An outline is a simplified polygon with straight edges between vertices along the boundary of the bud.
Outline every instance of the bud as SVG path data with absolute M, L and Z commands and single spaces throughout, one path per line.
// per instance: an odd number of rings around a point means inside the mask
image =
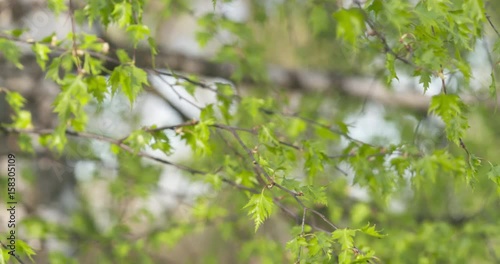
M 55 35 L 53 35 L 51 39 L 51 46 L 56 46 L 57 44 L 57 36 Z
M 102 48 L 102 52 L 106 54 L 109 52 L 109 43 L 105 42 L 104 44 L 103 42 Z

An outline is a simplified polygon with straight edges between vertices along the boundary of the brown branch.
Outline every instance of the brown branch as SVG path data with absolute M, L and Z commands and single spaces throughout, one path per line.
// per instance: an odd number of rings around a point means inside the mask
M 172 166 L 184 171 L 194 174 L 206 175 L 206 172 L 195 169 L 160 158 L 158 158 L 142 151 L 137 152 L 130 147 L 119 140 L 96 134 L 84 132 L 77 132 L 66 130 L 66 135 L 81 138 L 93 139 L 113 144 L 130 153 L 133 153 L 138 156 L 159 162 L 160 163 Z M 314 209 L 308 207 L 297 197 L 302 195 L 290 190 L 272 181 L 270 177 L 256 161 L 259 170 L 263 172 L 272 183 L 270 184 L 279 188 L 292 195 L 299 204 L 304 210 L 308 210 L 319 216 L 335 230 L 339 229 L 333 224 L 322 214 Z M 9 133 L 23 133 L 37 135 L 46 135 L 55 132 L 51 129 L 33 130 L 25 129 L 16 129 L 3 126 L 0 126 L 0 130 Z M 239 189 L 247 191 L 256 194 L 261 193 L 258 190 L 239 184 L 224 177 L 221 177 L 222 181 Z M 255 159 L 251 151 L 243 142 L 235 130 L 231 130 L 237 141 L 239 141 L 242 146 L 246 151 L 250 151 L 249 154 L 255 162 Z M 277 199 L 273 199 L 274 203 L 296 219 L 297 217 L 283 206 Z M 311 224 L 310 225 L 316 229 L 323 231 L 323 229 L 318 228 Z M 185 123 L 178 126 L 191 125 Z M 305 224 L 305 216 L 302 217 Z M 172 126 L 173 129 L 176 126 Z
M 123 141 L 101 135 L 85 132 L 78 132 L 67 130 L 65 132 L 66 135 L 81 138 L 92 139 L 109 143 L 115 145 L 128 152 L 147 159 L 153 160 L 166 165 L 172 166 L 180 170 L 188 172 L 192 174 L 206 175 L 208 173 L 200 170 L 191 168 L 187 166 L 169 161 L 165 159 L 159 158 L 145 152 L 141 151 L 136 151 L 129 146 L 123 143 Z M 39 130 L 29 129 L 16 129 L 3 126 L 0 126 L 0 131 L 3 131 L 7 133 L 22 133 L 36 135 L 47 135 L 52 133 L 55 131 L 52 129 L 43 129 Z M 240 189 L 254 193 L 261 193 L 256 190 L 234 182 L 227 178 L 220 176 L 222 181 Z

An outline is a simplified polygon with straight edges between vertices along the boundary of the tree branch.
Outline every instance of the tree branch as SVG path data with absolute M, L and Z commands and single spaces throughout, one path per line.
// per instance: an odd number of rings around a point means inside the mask
M 184 165 L 172 162 L 165 159 L 159 158 L 145 152 L 141 151 L 137 152 L 129 146 L 123 143 L 123 140 L 119 140 L 101 135 L 85 132 L 78 132 L 67 130 L 65 132 L 66 135 L 81 138 L 92 139 L 100 141 L 109 143 L 115 145 L 128 152 L 147 159 L 153 160 L 166 165 L 172 166 L 180 170 L 188 172 L 192 174 L 205 175 L 209 173 L 203 171 L 188 167 Z M 55 131 L 52 129 L 44 129 L 40 130 L 28 129 L 16 129 L 3 126 L 0 125 L 0 131 L 7 133 L 13 133 L 17 134 L 22 133 L 36 135 L 47 135 L 52 133 Z M 220 176 L 222 181 L 240 189 L 254 193 L 260 193 L 259 191 L 251 188 L 237 183 L 227 178 Z M 178 126 L 182 126 L 182 124 Z

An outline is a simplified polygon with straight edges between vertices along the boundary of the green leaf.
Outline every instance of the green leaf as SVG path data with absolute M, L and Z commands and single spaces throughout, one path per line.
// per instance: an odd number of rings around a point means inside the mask
M 241 109 L 248 113 L 252 118 L 256 118 L 259 115 L 260 109 L 264 104 L 264 100 L 263 99 L 248 97 L 243 97 L 243 98 L 240 105 Z
M 17 29 L 10 30 L 4 31 L 5 33 L 10 35 L 16 38 L 20 37 L 23 34 L 28 30 L 26 29 L 17 28 Z
M 91 75 L 97 75 L 101 74 L 103 68 L 102 61 L 98 59 L 93 58 L 89 53 L 85 53 L 84 58 L 84 66 L 83 68 L 85 72 Z
M 208 183 L 216 190 L 220 190 L 222 186 L 222 180 L 220 176 L 216 174 L 208 174 L 204 176 L 204 181 Z
M 48 0 L 48 8 L 53 11 L 56 15 L 60 15 L 59 14 L 67 9 L 67 5 L 65 4 L 65 0 Z
M 32 142 L 32 137 L 27 134 L 23 134 L 23 133 L 19 135 L 18 142 L 20 149 L 25 152 L 30 153 L 34 153 L 34 150 Z M 31 126 L 31 123 L 30 124 Z
M 497 185 L 497 191 L 500 195 L 500 165 L 494 165 L 496 166 L 492 166 L 490 170 L 487 174 L 488 178 L 492 181 Z
M 338 121 L 336 122 L 335 122 L 337 126 L 338 129 L 343 133 L 347 135 L 349 132 L 349 128 L 347 124 L 343 122 L 339 121 Z
M 153 37 L 149 37 L 147 38 L 148 44 L 149 46 L 151 51 L 151 55 L 154 56 L 158 54 L 158 51 L 156 42 L 154 38 Z M 153 64 L 154 66 L 154 63 Z
M 310 181 L 312 181 L 318 172 L 324 171 L 324 163 L 327 157 L 323 151 L 323 146 L 316 144 L 312 144 L 308 142 L 303 142 L 305 152 L 304 155 L 305 159 L 304 168 L 306 170 L 308 179 Z
M 132 105 L 135 100 L 138 94 L 142 91 L 143 85 L 149 85 L 147 77 L 147 73 L 143 70 L 139 68 L 132 65 L 122 65 L 115 68 L 112 73 L 109 79 L 109 83 L 112 89 L 113 95 L 120 87 L 122 92 L 126 95 Z
M 13 110 L 17 112 L 18 111 L 23 107 L 26 101 L 26 99 L 19 93 L 15 91 L 8 91 L 6 94 L 6 98 L 5 98 L 7 102 Z
M 75 117 L 79 117 L 84 114 L 83 106 L 87 104 L 87 103 L 90 98 L 87 92 L 87 84 L 83 80 L 81 76 L 67 75 L 62 86 L 62 90 L 56 98 L 54 102 L 54 112 L 58 113 L 61 120 L 65 121 L 70 118 L 73 113 Z
M 496 94 L 497 96 L 496 82 L 495 77 L 493 72 L 490 74 L 491 78 L 491 83 L 489 87 L 489 94 L 491 98 L 495 98 L 497 97 Z
M 114 144 L 110 146 L 110 150 L 113 154 L 117 155 L 121 152 L 122 148 L 121 150 L 120 146 L 114 145 Z
M 326 193 L 326 187 L 322 186 L 323 187 L 315 187 L 311 185 L 306 185 L 308 186 L 304 186 L 300 189 L 304 194 L 304 198 L 316 204 L 319 204 L 327 206 L 328 205 L 328 201 Z
M 147 146 L 149 145 L 153 137 L 151 134 L 141 129 L 142 130 L 137 130 L 131 133 L 124 141 L 127 145 L 128 145 L 133 149 L 135 153 L 137 153 L 142 150 Z
M 300 119 L 296 118 L 295 118 L 291 120 L 287 129 L 288 134 L 293 138 L 295 138 L 300 135 L 300 134 L 306 130 L 307 126 L 306 122 Z
M 54 112 L 58 113 L 60 124 L 66 125 L 70 125 L 77 131 L 83 131 L 88 121 L 88 117 L 84 108 L 87 104 L 91 97 L 88 92 L 87 83 L 84 81 L 82 76 L 76 76 L 73 74 L 68 74 L 62 81 L 61 88 L 61 92 L 58 94 L 53 103 L 54 108 Z M 64 136 L 63 132 L 60 137 Z
M 267 197 L 264 193 L 264 189 L 260 194 L 256 194 L 252 195 L 249 201 L 244 208 L 249 208 L 249 214 L 255 222 L 255 233 L 262 223 L 272 214 L 273 208 L 273 201 L 271 197 Z
M 387 83 L 389 84 L 391 83 L 393 79 L 395 79 L 399 80 L 395 70 L 395 66 L 394 64 L 396 59 L 394 55 L 390 53 L 387 53 L 386 56 L 386 62 L 385 66 L 388 71 L 389 71 L 389 75 L 387 78 Z
M 221 83 L 217 82 L 216 84 L 217 92 L 217 99 L 219 103 L 219 108 L 222 114 L 224 119 L 228 122 L 232 119 L 232 115 L 230 112 L 230 108 L 232 103 L 232 99 L 234 95 L 234 91 L 233 87 L 229 84 L 225 83 Z
M 351 249 L 354 247 L 354 238 L 356 231 L 351 229 L 343 228 L 345 229 L 339 229 L 335 230 L 332 234 L 332 238 L 338 242 L 341 246 L 342 250 L 346 250 Z
M 427 72 L 429 71 L 421 70 L 416 70 L 414 76 L 420 76 L 419 83 L 423 85 L 424 89 L 424 93 L 427 91 L 431 82 L 431 73 Z
M 129 56 L 126 51 L 122 49 L 118 49 L 116 52 L 116 54 L 121 63 L 124 64 L 131 62 L 132 60 Z
M 362 228 L 361 229 L 362 232 L 371 236 L 379 238 L 384 238 L 382 237 L 388 236 L 382 234 L 374 228 L 377 226 L 373 225 L 372 227 L 369 223 L 367 225 Z
M 6 250 L 4 251 L 3 247 L 0 247 L 0 264 L 6 264 L 6 260 L 7 261 L 9 260 L 4 258 L 4 253 L 5 255 L 7 251 Z
M 150 36 L 150 29 L 145 25 L 132 25 L 128 26 L 126 31 L 128 32 L 132 39 L 134 48 L 136 48 L 139 42 L 149 36 Z
M 213 104 L 209 104 L 202 109 L 201 108 L 200 115 L 200 121 L 204 121 L 202 122 L 206 125 L 210 125 L 214 123 L 215 123 L 215 113 L 213 108 Z
M 16 239 L 16 246 L 18 251 L 20 255 L 26 255 L 32 262 L 34 261 L 32 257 L 34 255 L 36 255 L 35 251 L 25 242 L 22 240 L 18 239 L 17 241 Z
M 107 87 L 106 78 L 103 76 L 90 76 L 84 79 L 88 87 L 88 92 L 100 103 L 102 103 L 108 91 Z
M 368 6 L 367 10 L 372 11 L 377 14 L 378 13 L 380 13 L 383 9 L 383 1 L 381 0 L 375 0 Z
M 36 56 L 36 60 L 42 70 L 45 71 L 46 64 L 49 58 L 48 55 L 51 51 L 49 47 L 46 45 L 38 43 L 35 43 L 32 47 L 32 49 Z
M 203 155 L 207 155 L 211 153 L 211 150 L 209 142 L 210 136 L 210 131 L 209 126 L 213 124 L 214 120 L 212 118 L 208 118 L 199 122 L 195 126 L 191 127 L 184 127 L 180 130 L 178 132 L 183 140 L 185 140 L 188 145 L 190 145 L 191 149 L 195 151 L 196 155 L 202 156 Z M 205 108 L 204 117 L 205 119 L 210 114 L 206 114 L 211 110 L 205 110 L 208 108 Z
M 63 123 L 58 125 L 52 134 L 40 137 L 39 141 L 42 145 L 55 150 L 60 153 L 62 152 L 62 151 L 65 147 L 67 143 L 66 130 L 67 126 Z
M 330 23 L 328 14 L 326 10 L 323 6 L 319 5 L 315 5 L 312 10 L 309 19 L 310 22 L 313 30 L 313 35 L 318 35 L 323 32 L 327 31 Z
M 333 16 L 337 23 L 336 32 L 337 30 L 337 38 L 341 38 L 345 40 L 354 46 L 356 46 L 357 38 L 363 34 L 365 30 L 365 23 L 363 13 L 357 8 L 353 8 L 349 9 L 342 9 L 334 13 Z
M 21 64 L 19 60 L 21 55 L 21 53 L 18 46 L 13 43 L 12 41 L 2 38 L 0 38 L 0 54 L 3 54 L 7 60 L 14 64 L 18 69 L 23 69 L 23 65 Z
M 278 140 L 274 134 L 270 129 L 268 126 L 262 126 L 259 130 L 259 135 L 258 135 L 260 143 L 271 145 L 279 145 L 279 141 Z
M 324 232 L 316 232 L 315 234 L 314 232 L 314 237 L 308 241 L 309 243 L 305 246 L 307 246 L 310 254 L 309 255 L 313 256 L 321 254 L 322 252 L 326 253 L 326 259 L 329 260 L 331 259 L 331 251 L 327 249 L 333 248 L 332 247 L 332 240 L 330 236 L 328 236 L 328 234 Z
M 51 79 L 55 81 L 56 83 L 60 84 L 62 81 L 59 74 L 60 72 L 61 62 L 61 58 L 57 57 L 52 60 L 47 71 L 46 76 L 46 77 Z
M 196 33 L 195 38 L 201 48 L 206 47 L 206 46 L 211 39 L 213 39 L 214 35 L 212 32 L 201 31 L 197 32 Z
M 17 128 L 24 129 L 29 129 L 33 127 L 32 124 L 32 119 L 31 112 L 25 110 L 21 110 L 14 115 L 14 120 L 13 126 Z
M 190 231 L 187 226 L 183 225 L 180 226 L 175 228 L 173 228 L 164 230 L 153 235 L 151 238 L 153 246 L 158 247 L 165 248 L 163 247 L 167 246 L 167 248 L 172 247 L 175 245 Z
M 291 240 L 286 243 L 286 249 L 288 249 L 293 255 L 294 253 L 294 258 L 296 258 L 298 254 L 301 250 L 301 248 L 305 247 L 309 245 L 308 241 L 302 236 L 296 236 Z
M 171 148 L 170 141 L 168 137 L 165 133 L 164 131 L 156 131 L 150 134 L 153 136 L 154 142 L 151 146 L 152 149 L 156 150 L 160 150 L 167 155 L 171 153 Z
M 338 257 L 339 259 L 339 263 L 351 263 L 351 260 L 353 256 L 354 255 L 352 250 L 354 246 L 354 236 L 356 232 L 356 230 L 346 229 L 336 229 L 332 234 L 332 239 L 333 239 L 338 242 L 341 246 L 341 251 Z
M 130 24 L 131 24 L 133 20 L 132 13 L 132 6 L 129 2 L 125 1 L 123 2 L 114 4 L 114 8 L 112 14 L 114 20 L 118 23 L 119 27 L 124 28 L 125 28 Z
M 429 107 L 429 113 L 433 113 L 440 117 L 444 121 L 446 129 L 445 128 L 448 139 L 455 143 L 456 145 L 460 145 L 459 139 L 464 137 L 466 131 L 468 127 L 468 122 L 465 113 L 467 109 L 466 105 L 461 101 L 460 97 L 456 95 L 446 94 L 440 94 L 432 97 L 431 103 Z
M 470 82 L 471 74 L 471 69 L 469 64 L 461 59 L 460 60 L 456 60 L 454 61 L 455 65 L 457 68 L 462 74 L 464 78 L 466 84 Z
M 486 16 L 485 5 L 482 0 L 464 0 L 462 6 L 463 10 L 467 10 L 467 15 L 469 16 L 477 22 L 480 23 L 486 21 Z

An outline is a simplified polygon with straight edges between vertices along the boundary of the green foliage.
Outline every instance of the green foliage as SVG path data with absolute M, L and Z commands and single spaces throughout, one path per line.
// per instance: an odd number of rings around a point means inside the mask
M 35 251 L 25 242 L 22 240 L 17 240 L 16 243 L 17 252 L 21 255 L 26 256 L 33 262 L 33 260 L 32 256 L 36 255 Z
M 311 11 L 310 18 L 310 22 L 313 29 L 313 33 L 317 35 L 318 35 L 328 30 L 330 22 L 329 20 L 329 16 L 327 12 L 324 7 L 317 5 L 319 6 L 314 6 L 312 10 Z
M 84 107 L 90 99 L 90 96 L 88 92 L 88 86 L 83 77 L 70 74 L 67 74 L 61 84 L 61 91 L 54 102 L 54 112 L 57 112 L 62 124 L 70 124 L 77 131 L 84 131 L 88 119 Z
M 45 66 L 49 58 L 48 54 L 49 56 L 50 50 L 48 46 L 46 45 L 38 43 L 36 43 L 31 47 L 33 47 L 33 51 L 35 54 L 36 58 L 36 62 L 38 62 L 38 64 L 42 70 L 45 70 Z
M 365 30 L 365 23 L 364 19 L 363 14 L 359 9 L 355 8 L 345 9 L 340 10 L 333 14 L 334 19 L 337 21 L 337 37 L 343 39 L 353 46 L 357 46 L 357 39 Z
M 11 41 L 7 39 L 0 38 L 0 46 L 1 54 L 9 61 L 14 64 L 17 68 L 22 69 L 23 69 L 23 65 L 21 64 L 19 60 L 21 55 L 19 48 L 16 44 Z
M 67 10 L 67 5 L 66 5 L 64 0 L 48 0 L 48 5 L 49 9 L 51 9 L 57 15 L 61 13 L 62 12 Z
M 449 140 L 453 142 L 458 145 L 460 145 L 460 139 L 463 138 L 468 127 L 469 127 L 467 119 L 465 115 L 467 113 L 467 109 L 466 105 L 462 102 L 459 96 L 455 95 L 441 94 L 443 95 L 437 95 L 432 97 L 431 103 L 429 107 L 429 113 L 433 113 L 440 117 L 444 121 L 446 128 L 446 134 Z
M 498 165 L 494 166 L 492 166 L 490 171 L 488 173 L 488 178 L 494 182 L 497 186 L 497 192 L 500 193 L 500 166 Z
M 134 102 L 137 96 L 141 91 L 144 85 L 149 85 L 147 74 L 144 70 L 137 67 L 133 65 L 122 65 L 115 68 L 111 74 L 109 78 L 109 84 L 111 87 L 112 93 L 116 93 L 120 87 L 121 90 L 129 100 L 131 104 Z M 119 55 L 121 61 L 123 62 L 129 59 L 123 56 Z
M 255 194 L 251 196 L 249 201 L 244 208 L 248 208 L 249 212 L 248 214 L 251 216 L 254 221 L 255 225 L 255 233 L 258 229 L 267 218 L 269 218 L 273 211 L 274 206 L 273 201 L 271 197 L 265 195 L 265 189 L 259 194 Z
M 114 8 L 112 13 L 111 14 L 113 18 L 119 26 L 123 28 L 124 27 L 129 26 L 127 25 L 132 24 L 133 20 L 132 6 L 129 2 L 125 1 L 124 2 L 118 3 L 114 5 Z
M 131 37 L 134 45 L 134 48 L 136 48 L 139 42 L 140 41 L 150 36 L 150 31 L 148 27 L 144 25 L 132 25 L 128 26 L 126 31 L 130 34 Z
M 341 252 L 339 255 L 339 262 L 342 263 L 348 263 L 352 262 L 350 260 L 354 254 L 353 247 L 354 249 L 354 240 L 355 230 L 343 229 L 336 229 L 332 234 L 332 239 L 333 239 L 338 242 L 341 246 Z

